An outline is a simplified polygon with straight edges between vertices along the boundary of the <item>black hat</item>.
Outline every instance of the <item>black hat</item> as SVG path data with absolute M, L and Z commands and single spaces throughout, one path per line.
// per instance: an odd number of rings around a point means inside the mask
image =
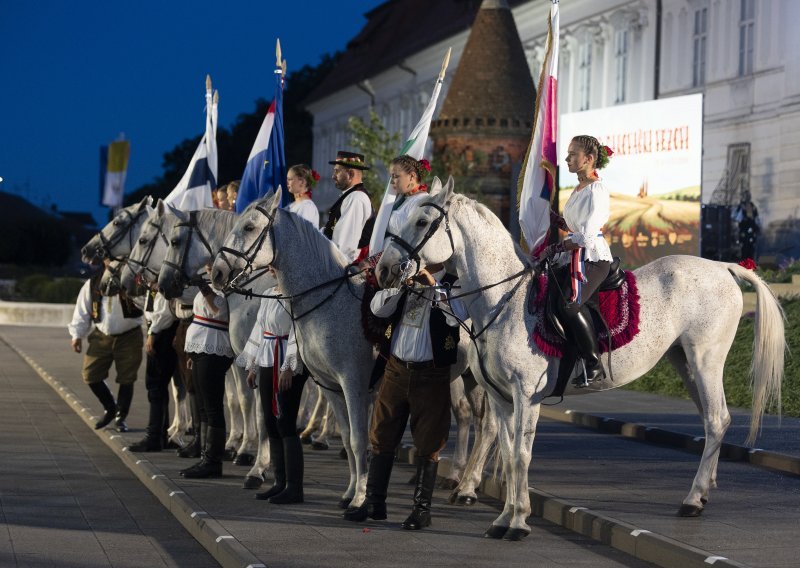
M 365 163 L 364 155 L 357 153 L 343 151 L 339 151 L 335 160 L 327 163 L 334 165 L 340 165 L 347 168 L 362 170 L 368 170 L 370 169 Z

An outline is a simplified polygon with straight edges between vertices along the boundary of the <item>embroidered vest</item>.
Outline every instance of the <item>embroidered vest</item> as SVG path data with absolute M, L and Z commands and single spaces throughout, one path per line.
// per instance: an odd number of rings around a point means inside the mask
M 341 210 L 344 200 L 352 193 L 359 190 L 369 197 L 369 195 L 362 183 L 354 186 L 343 192 L 331 208 L 328 215 L 328 219 L 323 229 L 323 233 L 328 239 L 332 239 L 333 233 L 335 226 L 342 214 Z M 368 245 L 374 223 L 374 212 L 367 221 L 362 231 L 358 246 L 361 248 L 366 236 L 366 244 Z

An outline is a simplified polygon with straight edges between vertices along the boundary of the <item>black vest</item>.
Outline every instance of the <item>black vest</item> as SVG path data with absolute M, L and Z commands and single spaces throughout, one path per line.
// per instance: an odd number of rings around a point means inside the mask
M 95 323 L 101 322 L 101 310 L 102 294 L 100 288 L 100 282 L 104 273 L 102 270 L 91 277 L 90 282 L 91 312 L 91 320 Z M 120 293 L 119 299 L 122 309 L 124 319 L 141 317 L 143 313 L 127 295 Z
M 330 209 L 328 215 L 328 219 L 323 229 L 323 233 L 328 239 L 332 239 L 334 228 L 341 216 L 341 208 L 344 200 L 352 193 L 356 191 L 360 191 L 370 197 L 363 184 L 357 184 L 345 191 L 344 191 Z M 362 228 L 362 232 L 358 247 L 360 248 L 369 244 L 369 240 L 371 236 L 372 229 L 374 222 L 374 213 Z M 366 244 L 362 244 L 366 240 Z

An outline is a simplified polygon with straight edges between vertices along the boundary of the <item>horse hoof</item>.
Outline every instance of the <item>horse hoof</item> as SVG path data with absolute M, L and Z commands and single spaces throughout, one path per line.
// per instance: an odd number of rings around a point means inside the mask
M 458 485 L 458 481 L 448 478 L 444 478 L 438 485 L 439 489 L 454 490 Z
M 233 461 L 234 464 L 240 466 L 252 466 L 255 462 L 255 456 L 247 453 L 237 454 Z
M 502 538 L 507 541 L 519 541 L 526 537 L 530 534 L 530 530 L 522 528 L 509 528 L 505 533 Z
M 701 498 L 700 500 L 702 504 L 703 505 L 705 506 L 708 502 L 708 498 Z
M 321 451 L 330 449 L 328 443 L 324 442 L 312 441 L 311 445 L 313 450 L 317 450 Z
M 300 436 L 300 440 L 303 445 L 310 445 L 312 444 L 312 440 L 310 436 Z
M 703 511 L 703 507 L 699 507 L 692 505 L 683 504 L 679 509 L 677 515 L 680 517 L 699 517 Z
M 342 498 L 338 503 L 338 507 L 345 510 L 349 508 L 352 501 L 352 498 Z
M 502 539 L 508 530 L 509 532 L 509 527 L 500 526 L 496 525 L 491 525 L 489 529 L 484 533 L 484 538 Z
M 254 476 L 247 476 L 243 484 L 243 488 L 248 490 L 253 489 L 258 489 L 262 485 L 263 481 L 262 477 Z
M 226 448 L 226 449 L 223 455 L 223 460 L 226 461 L 233 461 L 236 457 L 236 449 L 234 448 Z
M 456 501 L 456 504 L 461 505 L 468 506 L 472 506 L 477 502 L 477 498 L 472 496 L 466 495 L 459 495 Z

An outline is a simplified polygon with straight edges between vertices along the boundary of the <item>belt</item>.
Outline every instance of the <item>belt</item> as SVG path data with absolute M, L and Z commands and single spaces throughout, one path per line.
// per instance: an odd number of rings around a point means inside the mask
M 416 362 L 404 361 L 394 356 L 392 356 L 395 362 L 401 366 L 409 370 L 421 370 L 432 369 L 436 368 L 434 360 L 423 361 L 421 362 Z

